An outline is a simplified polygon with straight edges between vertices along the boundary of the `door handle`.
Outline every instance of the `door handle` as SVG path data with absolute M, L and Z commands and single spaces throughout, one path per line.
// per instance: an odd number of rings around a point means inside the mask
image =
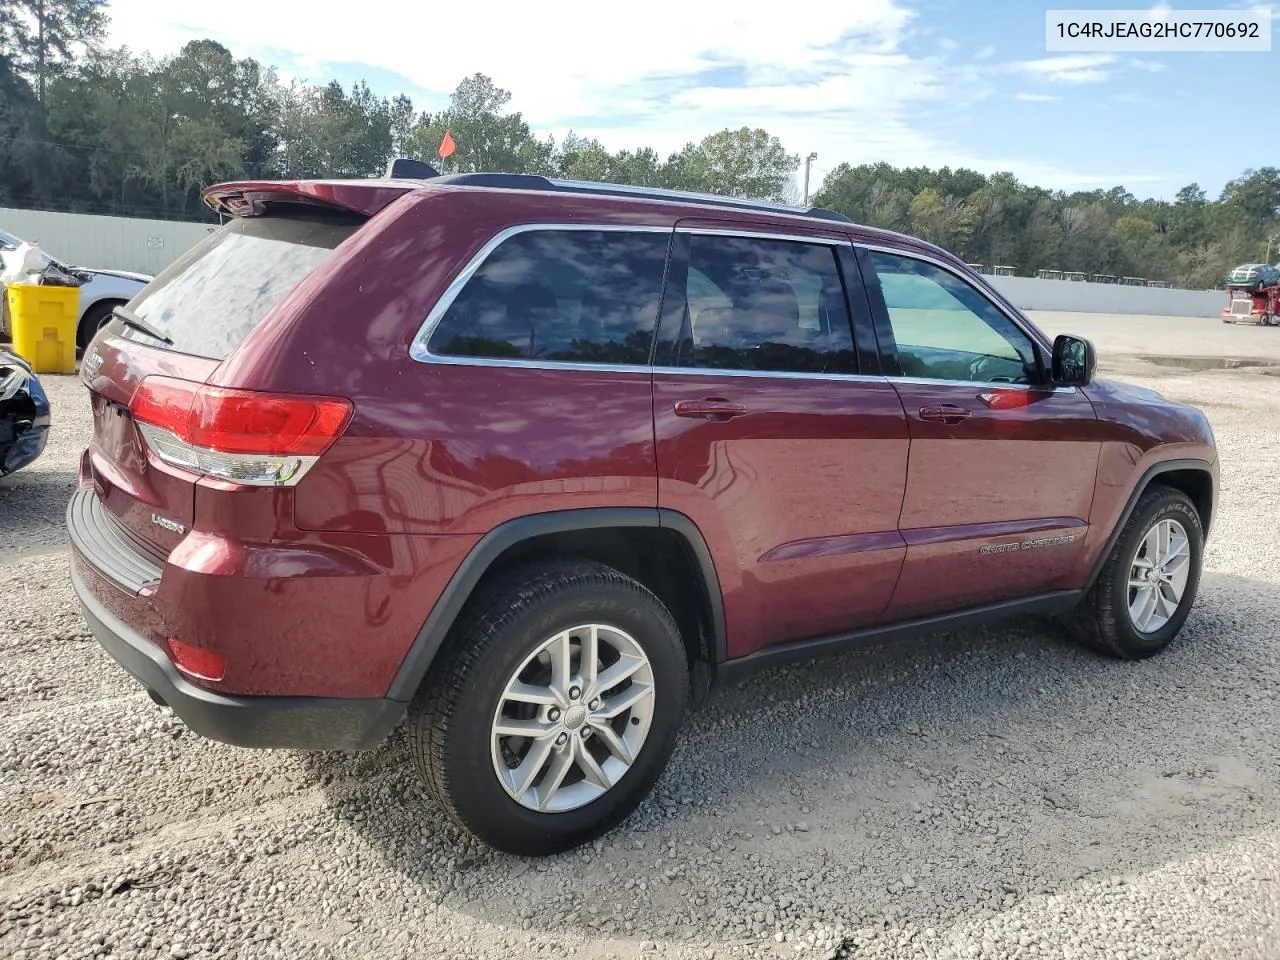
M 746 407 L 740 404 L 730 402 L 722 398 L 707 398 L 702 400 L 686 401 L 679 401 L 674 404 L 674 412 L 676 416 L 685 418 L 700 419 L 716 422 L 722 422 L 747 413 Z
M 971 417 L 970 411 L 958 406 L 950 404 L 940 404 L 942 405 L 922 407 L 919 412 L 922 420 L 952 424 L 958 424 Z

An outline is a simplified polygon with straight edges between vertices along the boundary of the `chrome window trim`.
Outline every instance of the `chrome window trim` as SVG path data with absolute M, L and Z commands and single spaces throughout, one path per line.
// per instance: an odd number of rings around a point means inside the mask
M 1070 394 L 1078 392 L 1078 387 L 1074 385 L 1042 384 L 1023 384 L 1001 381 L 976 381 L 890 375 L 884 378 L 893 383 L 974 387 L 990 389 L 1017 390 L 1059 394 Z
M 655 366 L 650 369 L 654 375 L 709 376 L 763 378 L 801 380 L 809 380 L 869 382 L 887 383 L 889 379 L 881 375 L 803 372 L 802 371 L 784 372 L 692 367 Z
M 862 243 L 849 239 L 774 233 L 731 228 L 697 227 L 674 227 L 624 224 L 531 222 L 504 228 L 487 241 L 450 283 L 418 329 L 410 346 L 410 357 L 419 362 L 449 365 L 599 373 L 634 373 L 643 371 L 656 375 L 684 375 L 891 383 L 895 382 L 1007 389 L 1036 390 L 1057 393 L 1076 393 L 1077 386 L 1046 385 L 861 374 L 736 370 L 715 368 L 652 366 L 648 364 L 605 364 L 508 358 L 454 357 L 433 354 L 427 348 L 427 343 L 436 326 L 468 282 L 496 249 L 513 236 L 534 231 L 671 233 L 742 237 L 748 239 L 770 239 L 832 247 L 846 246 L 905 256 L 932 264 L 951 273 L 990 302 L 1033 341 L 1050 350 L 1051 346 L 1027 329 L 1019 319 L 976 287 L 954 267 L 928 254 L 875 244 Z
M 1028 329 L 1025 319 L 1013 314 L 1002 304 L 992 299 L 982 290 L 976 286 L 954 266 L 927 253 L 906 249 L 853 241 L 853 247 L 867 250 L 902 256 L 931 264 L 948 272 L 967 285 L 991 304 L 1004 315 L 1034 343 L 1052 353 L 1052 344 L 1046 339 L 1046 335 L 1034 328 Z M 972 382 L 970 381 L 950 381 L 954 382 Z
M 413 360 L 426 363 L 456 366 L 512 368 L 548 371 L 580 371 L 600 373 L 642 373 L 647 374 L 653 369 L 647 364 L 611 364 L 507 358 L 471 357 L 454 357 L 431 354 L 411 355 Z
M 436 327 L 468 282 L 499 246 L 514 236 L 535 231 L 658 233 L 672 234 L 672 227 L 647 225 L 533 222 L 506 227 L 487 241 L 450 283 L 420 326 L 410 345 L 409 354 L 412 359 L 421 362 L 495 366 L 533 366 L 557 369 L 581 369 L 592 365 L 561 362 L 492 358 L 448 357 L 433 354 L 428 348 L 428 342 Z M 595 365 L 602 368 L 628 371 L 649 369 L 649 364 L 630 365 Z

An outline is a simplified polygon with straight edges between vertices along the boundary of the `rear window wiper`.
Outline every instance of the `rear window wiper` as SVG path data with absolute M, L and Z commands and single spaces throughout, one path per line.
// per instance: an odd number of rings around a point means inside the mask
M 113 316 L 119 319 L 125 324 L 138 330 L 151 338 L 170 346 L 174 345 L 172 339 L 161 332 L 124 306 L 114 306 L 111 312 Z

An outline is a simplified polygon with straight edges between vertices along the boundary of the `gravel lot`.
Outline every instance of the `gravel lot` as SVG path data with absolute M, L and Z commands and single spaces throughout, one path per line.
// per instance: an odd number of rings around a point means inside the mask
M 853 957 L 1275 958 L 1280 952 L 1280 571 L 1280 380 L 1257 368 L 1199 371 L 1142 362 L 1134 354 L 1280 357 L 1280 330 L 1225 326 L 1215 321 L 1039 315 L 1044 328 L 1095 337 L 1105 372 L 1202 405 L 1213 422 L 1223 458 L 1223 491 L 1199 601 L 1179 642 L 1163 656 L 1142 664 L 1115 663 L 1076 649 L 1035 620 L 766 673 L 720 694 L 688 723 L 660 789 L 628 823 L 593 849 L 540 862 L 497 855 L 462 838 L 424 798 L 398 736 L 377 752 L 350 756 L 244 751 L 197 739 L 147 698 L 93 643 L 72 602 L 61 519 L 89 428 L 87 406 L 75 379 L 49 377 L 57 430 L 42 461 L 0 485 L 0 957 L 14 958 L 147 957 Z

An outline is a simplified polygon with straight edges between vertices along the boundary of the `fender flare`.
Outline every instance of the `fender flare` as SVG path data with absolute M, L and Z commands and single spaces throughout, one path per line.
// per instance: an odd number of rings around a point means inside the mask
M 1205 532 L 1207 536 L 1216 508 L 1218 485 L 1212 463 L 1199 459 L 1171 459 L 1152 464 L 1141 474 L 1111 531 L 1083 586 L 1085 592 L 1092 588 L 1142 495 L 1156 478 L 1162 474 L 1178 471 L 1195 471 L 1203 473 L 1210 479 L 1212 512 L 1207 521 L 1203 518 Z
M 387 699 L 405 702 L 412 700 L 448 634 L 475 588 L 497 559 L 510 548 L 526 540 L 551 534 L 614 528 L 647 528 L 672 530 L 684 540 L 701 574 L 711 618 L 713 667 L 724 660 L 726 648 L 723 602 L 715 566 L 704 538 L 694 522 L 684 514 L 661 508 L 590 508 L 528 515 L 505 522 L 484 535 L 462 561 L 437 600 L 409 649 L 386 694 Z

